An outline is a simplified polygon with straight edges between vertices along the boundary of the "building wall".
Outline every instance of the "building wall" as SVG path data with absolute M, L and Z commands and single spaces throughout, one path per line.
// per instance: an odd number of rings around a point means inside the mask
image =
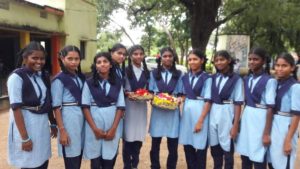
M 81 63 L 82 70 L 85 72 L 89 72 L 93 59 L 96 53 L 96 43 L 95 39 L 96 39 L 97 20 L 97 16 L 96 7 L 93 3 L 89 3 L 83 0 L 66 0 L 65 5 L 65 14 L 63 19 L 64 29 L 67 34 L 65 42 L 66 46 L 70 44 L 80 47 L 80 41 L 82 40 L 86 42 L 86 48 L 85 59 Z
M 64 0 L 64 16 L 59 16 L 51 13 L 47 13 L 47 19 L 40 17 L 40 12 L 45 10 L 38 7 L 33 6 L 26 4 L 13 1 L 9 1 L 9 10 L 0 9 L 0 23 L 6 25 L 11 25 L 15 27 L 21 27 L 28 26 L 32 28 L 36 28 L 43 31 L 55 33 L 65 33 L 67 36 L 60 36 L 59 41 L 59 49 L 60 49 L 67 45 L 75 45 L 80 48 L 80 42 L 81 40 L 85 41 L 86 45 L 86 49 L 85 58 L 82 62 L 82 70 L 85 72 L 89 72 L 91 63 L 96 52 L 96 45 L 95 38 L 96 40 L 97 15 L 96 8 L 94 4 L 90 1 L 84 0 Z M 48 0 L 40 0 L 38 4 L 45 5 L 54 6 L 50 4 L 47 4 Z
M 47 13 L 47 18 L 41 18 L 40 16 L 40 12 L 44 10 L 42 9 L 24 4 L 20 5 L 20 3 L 14 1 L 10 1 L 9 4 L 9 8 L 8 10 L 4 9 L 0 9 L 0 23 L 3 24 L 11 25 L 16 26 L 28 26 L 37 28 L 45 31 L 56 32 L 63 32 L 63 27 L 60 26 L 60 23 L 61 17 L 50 13 Z

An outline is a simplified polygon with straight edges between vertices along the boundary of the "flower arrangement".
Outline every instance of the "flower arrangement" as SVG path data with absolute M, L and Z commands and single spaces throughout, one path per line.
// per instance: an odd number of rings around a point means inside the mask
M 154 96 L 152 103 L 153 106 L 158 107 L 163 109 L 172 110 L 176 110 L 174 109 L 178 108 L 178 103 L 177 98 L 173 96 L 168 94 L 169 93 L 161 93 L 159 94 Z
M 148 90 L 144 89 L 137 89 L 136 91 L 129 94 L 128 96 L 131 100 L 144 101 L 152 100 L 153 98 L 153 96 Z

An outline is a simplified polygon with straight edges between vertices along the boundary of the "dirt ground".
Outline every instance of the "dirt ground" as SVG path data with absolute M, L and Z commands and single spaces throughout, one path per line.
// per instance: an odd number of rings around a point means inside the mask
M 1 132 L 0 139 L 0 169 L 15 169 L 9 166 L 7 162 L 7 139 L 8 125 L 9 113 L 6 111 L 0 111 L 0 134 Z M 139 169 L 150 169 L 150 159 L 149 155 L 151 144 L 151 139 L 149 135 L 148 135 L 144 144 L 141 150 L 140 159 Z M 57 152 L 57 139 L 52 139 L 52 157 L 49 163 L 49 169 L 64 169 L 62 158 L 59 158 Z M 166 141 L 164 138 L 161 145 L 161 151 L 160 156 L 162 169 L 166 169 L 166 161 L 168 153 L 167 148 Z M 178 169 L 187 169 L 182 145 L 180 145 L 178 150 L 179 154 L 177 166 Z M 121 156 L 121 152 L 119 150 L 119 153 L 116 164 L 115 169 L 123 169 L 123 164 Z M 208 152 L 207 169 L 212 169 L 213 167 L 212 159 L 209 150 Z M 239 156 L 235 153 L 235 169 L 240 169 L 241 162 Z M 89 160 L 83 160 L 81 168 L 84 169 L 89 169 Z M 298 148 L 298 153 L 296 165 L 296 169 L 300 169 L 300 148 Z M 120 150 L 122 149 L 122 143 L 120 143 Z

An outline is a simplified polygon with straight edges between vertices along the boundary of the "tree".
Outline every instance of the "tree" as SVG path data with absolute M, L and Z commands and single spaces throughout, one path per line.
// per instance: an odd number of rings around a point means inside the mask
M 188 44 L 187 38 L 191 40 L 191 44 L 193 48 L 199 48 L 203 51 L 205 51 L 208 42 L 211 34 L 215 28 L 226 22 L 238 14 L 244 11 L 251 0 L 223 0 L 225 1 L 219 0 L 151 0 L 147 1 L 139 0 L 132 0 L 128 6 L 128 13 L 132 21 L 133 25 L 145 26 L 145 23 L 149 22 L 149 17 L 152 25 L 156 25 L 159 23 L 167 23 L 166 30 L 169 37 L 170 46 L 174 45 L 172 39 L 177 42 L 181 49 L 185 49 L 182 53 L 186 53 L 186 48 L 182 48 Z M 227 8 L 227 5 L 232 10 L 221 10 Z M 222 17 L 217 21 L 218 15 Z M 175 33 L 178 36 L 174 36 Z M 183 45 L 182 42 L 186 42 Z
M 296 51 L 300 51 L 300 22 L 298 18 L 300 17 L 300 11 L 299 0 L 288 1 L 276 0 L 271 1 L 267 0 L 253 0 L 251 5 L 238 17 L 233 18 L 230 22 L 228 22 L 222 32 L 226 34 L 246 34 L 250 35 L 251 41 L 251 46 L 261 46 L 265 48 L 272 54 L 277 54 L 290 49 L 295 49 Z
M 108 51 L 108 49 L 112 47 L 116 42 L 120 41 L 122 33 L 122 31 L 120 30 L 118 30 L 111 32 L 107 30 L 104 30 L 99 33 L 98 34 L 97 49 L 100 51 Z

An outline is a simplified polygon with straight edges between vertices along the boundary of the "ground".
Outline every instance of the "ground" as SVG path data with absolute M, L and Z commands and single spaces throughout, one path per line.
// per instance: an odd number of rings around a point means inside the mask
M 8 123 L 9 115 L 8 111 L 0 111 L 0 134 L 1 132 L 0 141 L 0 169 L 13 169 L 13 167 L 10 167 L 7 162 L 7 139 Z M 141 150 L 139 169 L 150 169 L 150 159 L 149 155 L 151 144 L 151 139 L 149 135 L 148 135 L 144 144 Z M 52 139 L 52 157 L 49 163 L 49 169 L 64 169 L 62 158 L 59 158 L 57 154 L 57 143 L 56 139 Z M 160 156 L 162 169 L 166 169 L 166 161 L 168 153 L 167 149 L 166 140 L 164 139 L 161 146 L 161 152 Z M 180 144 L 178 150 L 179 154 L 177 166 L 178 169 L 187 169 L 184 155 L 183 148 Z M 121 152 L 119 152 L 115 169 L 123 169 L 123 164 L 121 156 Z M 207 169 L 212 169 L 213 167 L 212 159 L 209 150 L 208 153 L 208 158 Z M 240 160 L 239 156 L 235 153 L 235 168 L 237 169 L 241 168 L 240 165 Z M 81 169 L 89 169 L 89 160 L 83 160 Z M 298 153 L 296 165 L 296 169 L 300 169 L 300 148 L 298 148 Z M 122 148 L 122 143 L 120 143 L 120 151 Z

